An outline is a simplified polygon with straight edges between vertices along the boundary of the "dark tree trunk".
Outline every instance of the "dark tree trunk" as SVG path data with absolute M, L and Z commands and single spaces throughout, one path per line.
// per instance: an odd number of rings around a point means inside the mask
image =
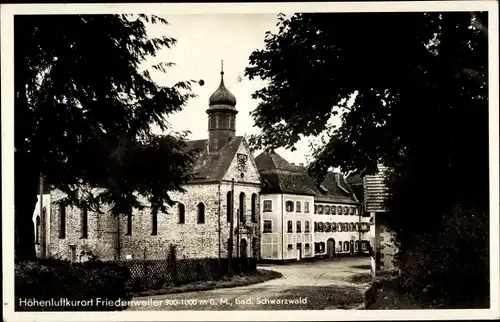
M 39 177 L 33 165 L 29 163 L 27 159 L 21 156 L 16 153 L 15 158 L 14 206 L 15 212 L 15 255 L 16 261 L 25 261 L 36 260 L 36 253 L 35 248 L 33 216 L 37 202 L 38 186 L 38 181 Z

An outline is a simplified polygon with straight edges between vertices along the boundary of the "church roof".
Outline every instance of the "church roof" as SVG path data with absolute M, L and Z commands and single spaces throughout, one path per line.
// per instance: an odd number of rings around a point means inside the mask
M 227 172 L 231 163 L 234 158 L 243 139 L 243 136 L 236 136 L 220 150 L 216 153 L 209 154 L 207 149 L 208 139 L 187 141 L 187 149 L 192 150 L 198 150 L 198 155 L 192 170 L 194 177 L 191 181 L 192 183 L 213 182 L 217 182 L 221 180 Z
M 306 167 L 297 166 L 287 161 L 278 154 L 273 151 L 271 152 L 262 152 L 255 160 L 257 167 L 265 185 L 262 193 L 286 193 L 302 195 L 314 195 L 316 201 L 347 203 L 355 204 L 359 203 L 353 195 L 353 191 L 340 173 L 328 172 L 319 186 L 315 183 L 313 178 L 307 173 Z
M 237 112 L 235 108 L 236 103 L 236 99 L 234 95 L 225 87 L 223 76 L 224 72 L 221 72 L 221 81 L 219 86 L 217 90 L 210 96 L 209 101 L 209 108 L 207 112 L 214 110 L 232 110 Z

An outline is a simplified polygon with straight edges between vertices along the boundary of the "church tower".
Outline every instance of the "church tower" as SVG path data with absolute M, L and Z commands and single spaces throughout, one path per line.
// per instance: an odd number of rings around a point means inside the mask
M 208 123 L 209 138 L 208 145 L 209 153 L 216 153 L 235 137 L 235 131 L 236 115 L 238 112 L 235 107 L 236 103 L 236 97 L 225 87 L 223 78 L 224 74 L 223 69 L 223 64 L 221 61 L 221 81 L 219 87 L 209 98 L 209 107 L 206 112 L 208 115 L 209 125 Z

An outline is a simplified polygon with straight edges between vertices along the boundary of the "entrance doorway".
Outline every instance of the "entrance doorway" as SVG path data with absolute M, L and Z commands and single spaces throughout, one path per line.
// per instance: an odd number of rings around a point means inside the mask
M 327 240 L 327 253 L 329 257 L 334 257 L 335 255 L 335 240 L 332 238 L 331 238 Z
M 302 243 L 297 243 L 296 248 L 297 246 L 297 260 L 301 260 L 302 256 Z
M 240 242 L 240 256 L 243 258 L 247 258 L 247 240 L 243 238 Z

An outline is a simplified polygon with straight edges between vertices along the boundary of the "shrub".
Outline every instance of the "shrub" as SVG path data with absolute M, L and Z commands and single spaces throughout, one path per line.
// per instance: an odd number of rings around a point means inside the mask
M 443 229 L 437 234 L 421 234 L 419 241 L 404 253 L 405 260 L 400 263 L 401 273 L 401 286 L 416 293 L 422 299 L 436 306 L 454 308 L 476 308 L 489 306 L 489 287 L 488 214 L 464 210 L 456 206 L 453 212 L 443 216 Z
M 115 264 L 92 260 L 84 263 L 72 263 L 62 260 L 51 259 L 34 262 L 22 262 L 15 265 L 15 283 L 16 311 L 60 311 L 64 310 L 73 311 L 104 311 L 125 309 L 127 306 L 109 306 L 97 302 L 98 298 L 109 301 L 123 300 L 128 301 L 130 297 L 126 284 L 129 278 L 128 270 Z M 20 301 L 32 299 L 38 301 L 51 301 L 49 305 L 27 305 Z M 68 306 L 66 301 L 82 301 L 78 303 L 74 302 Z

